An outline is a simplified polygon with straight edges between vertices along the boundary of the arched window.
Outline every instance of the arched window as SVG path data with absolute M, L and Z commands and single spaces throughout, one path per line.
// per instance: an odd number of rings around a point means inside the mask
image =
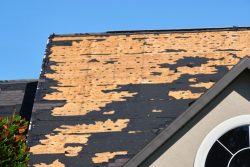
M 250 167 L 250 115 L 242 115 L 230 119 L 222 123 L 216 127 L 206 136 L 201 145 L 197 153 L 195 161 L 194 167 Z

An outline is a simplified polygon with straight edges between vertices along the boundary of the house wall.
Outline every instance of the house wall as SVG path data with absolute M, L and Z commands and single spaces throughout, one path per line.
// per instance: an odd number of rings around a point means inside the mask
M 225 91 L 220 97 L 216 98 L 214 102 L 205 108 L 204 108 L 202 112 L 208 112 L 204 118 L 202 115 L 202 114 L 197 117 L 203 117 L 198 123 L 197 123 L 189 130 L 178 140 L 163 153 L 155 162 L 151 164 L 151 167 L 193 167 L 196 155 L 197 152 L 202 142 L 208 133 L 221 123 L 231 118 L 241 115 L 246 115 L 250 114 L 250 104 L 249 99 L 250 95 L 249 90 L 249 86 L 247 86 L 247 82 L 249 85 L 249 76 L 248 78 L 249 73 L 246 73 L 240 78 Z M 220 100 L 224 95 L 225 97 L 221 102 Z M 216 106 L 213 108 L 214 104 Z

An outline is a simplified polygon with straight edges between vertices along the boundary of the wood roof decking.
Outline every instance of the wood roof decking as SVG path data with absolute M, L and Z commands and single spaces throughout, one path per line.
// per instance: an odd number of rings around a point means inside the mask
M 173 120 L 187 109 L 189 105 L 208 89 L 225 74 L 243 57 L 250 54 L 250 28 L 227 28 L 225 29 L 172 31 L 120 32 L 97 34 L 52 35 L 49 40 L 38 87 L 32 118 L 32 128 L 28 135 L 32 154 L 30 163 L 35 166 L 44 166 L 48 165 L 57 166 L 121 166 L 137 153 L 159 133 L 162 129 L 170 124 Z

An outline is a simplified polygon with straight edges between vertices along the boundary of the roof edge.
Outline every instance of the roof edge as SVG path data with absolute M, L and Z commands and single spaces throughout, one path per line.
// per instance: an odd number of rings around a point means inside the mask
M 248 69 L 250 70 L 250 57 L 246 56 L 226 74 L 214 85 L 197 100 L 182 114 L 178 117 L 167 127 L 148 144 L 137 154 L 124 165 L 124 167 L 131 167 L 138 166 L 143 162 L 149 157 L 159 148 L 178 131 L 188 122 L 195 116 L 198 114 L 201 109 L 205 106 L 214 98 L 220 93 L 238 76 L 245 70 Z
M 230 27 L 226 27 L 208 28 L 189 28 L 171 29 L 166 29 L 150 30 L 152 29 L 144 30 L 130 30 L 112 31 L 101 32 L 91 33 L 86 33 L 60 34 L 56 34 L 54 33 L 49 36 L 56 37 L 65 37 L 84 36 L 101 36 L 120 35 L 124 35 L 143 34 L 151 34 L 158 33 L 156 34 L 173 33 L 188 33 L 207 32 L 226 31 L 239 31 L 250 30 L 250 26 L 234 26 Z
M 0 80 L 0 84 L 6 84 L 21 83 L 36 82 L 40 81 L 37 79 L 18 79 L 16 80 Z

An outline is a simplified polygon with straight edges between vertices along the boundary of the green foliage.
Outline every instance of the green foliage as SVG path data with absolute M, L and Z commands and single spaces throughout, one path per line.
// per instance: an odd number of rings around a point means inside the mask
M 10 118 L 1 118 L 0 116 L 0 167 L 26 167 L 29 159 L 28 148 L 26 144 L 26 138 L 25 134 L 26 134 L 28 127 L 28 122 L 24 120 L 19 116 L 13 116 Z

